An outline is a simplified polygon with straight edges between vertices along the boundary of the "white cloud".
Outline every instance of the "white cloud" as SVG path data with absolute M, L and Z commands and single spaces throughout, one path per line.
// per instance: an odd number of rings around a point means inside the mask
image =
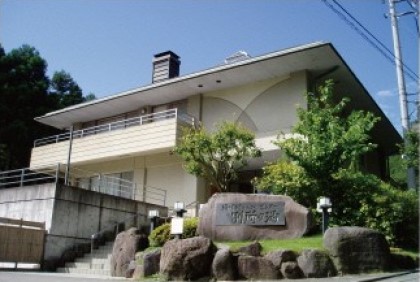
M 379 106 L 383 111 L 392 109 L 392 107 L 390 105 L 382 103 L 378 103 Z
M 394 91 L 390 90 L 381 90 L 379 91 L 375 94 L 379 97 L 392 97 L 396 95 L 396 93 Z

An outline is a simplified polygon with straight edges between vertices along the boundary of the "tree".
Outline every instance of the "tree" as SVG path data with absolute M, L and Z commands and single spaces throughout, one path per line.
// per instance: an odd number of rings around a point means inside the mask
M 316 180 L 320 185 L 324 185 L 333 179 L 333 174 L 344 168 L 357 169 L 358 163 L 361 156 L 375 148 L 377 146 L 371 143 L 369 133 L 379 119 L 369 112 L 359 111 L 354 110 L 346 117 L 345 112 L 349 99 L 345 98 L 341 99 L 338 103 L 334 103 L 333 96 L 333 84 L 332 80 L 327 80 L 325 84 L 320 86 L 317 93 L 307 95 L 308 109 L 299 108 L 297 112 L 299 120 L 292 130 L 293 134 L 282 134 L 276 143 L 286 154 L 293 161 L 294 161 L 305 170 L 308 176 Z
M 58 133 L 59 131 L 34 121 L 35 117 L 43 115 L 48 112 L 85 101 L 80 88 L 70 75 L 63 71 L 56 72 L 51 83 L 46 74 L 47 63 L 35 48 L 28 45 L 21 46 L 6 53 L 0 44 L 0 170 L 20 168 L 28 166 L 32 146 L 35 139 Z M 90 99 L 95 99 L 94 95 L 90 94 Z
M 50 93 L 57 99 L 58 108 L 62 108 L 77 104 L 84 102 L 84 99 L 82 91 L 78 84 L 74 81 L 70 74 L 62 70 L 61 71 L 55 72 L 51 80 L 51 89 Z
M 224 122 L 217 125 L 217 131 L 213 133 L 207 133 L 203 127 L 195 128 L 186 128 L 179 144 L 175 147 L 174 152 L 178 154 L 185 162 L 184 167 L 187 172 L 194 175 L 203 177 L 209 181 L 219 192 L 226 192 L 230 191 L 230 185 L 237 177 L 237 172 L 247 164 L 246 158 L 261 157 L 261 151 L 255 146 L 255 135 L 243 126 L 228 122 Z
M 27 45 L 21 47 L 13 50 L 7 54 L 1 48 L 0 61 L 0 142 L 3 149 L 3 160 L 1 169 L 9 169 L 21 167 L 28 164 L 28 162 L 33 140 L 48 131 L 45 126 L 34 122 L 33 118 L 43 114 L 49 110 L 53 105 L 47 91 L 49 84 L 49 80 L 46 74 L 47 63 L 39 54 L 36 49 Z
M 284 150 L 288 159 L 265 167 L 263 171 L 263 176 L 255 181 L 258 188 L 278 193 L 288 193 L 300 203 L 312 208 L 316 207 L 316 199 L 321 196 L 327 196 L 331 198 L 333 205 L 331 216 L 331 224 L 345 226 L 357 225 L 378 229 L 384 233 L 391 243 L 418 248 L 418 193 L 414 191 L 401 191 L 382 181 L 373 174 L 366 174 L 358 169 L 358 160 L 365 153 L 373 149 L 376 145 L 370 143 L 369 133 L 379 119 L 370 113 L 355 110 L 346 115 L 346 106 L 349 100 L 345 98 L 334 104 L 333 97 L 333 81 L 326 81 L 314 95 L 308 95 L 308 109 L 298 109 L 299 121 L 293 129 L 291 134 L 282 134 L 276 143 Z
M 407 169 L 411 167 L 415 168 L 416 175 L 418 178 L 419 172 L 420 158 L 419 145 L 419 133 L 413 130 L 408 130 L 405 136 L 405 138 L 409 141 L 404 143 L 410 145 L 403 145 L 405 144 L 400 145 L 400 151 L 403 157 L 403 159 Z

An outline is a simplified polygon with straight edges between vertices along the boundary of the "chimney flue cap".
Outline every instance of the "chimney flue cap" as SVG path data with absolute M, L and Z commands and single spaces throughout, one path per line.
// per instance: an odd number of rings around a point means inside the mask
M 154 59 L 155 58 L 163 57 L 169 55 L 174 58 L 179 59 L 179 56 L 175 53 L 173 51 L 167 50 L 169 51 L 162 52 L 154 55 Z

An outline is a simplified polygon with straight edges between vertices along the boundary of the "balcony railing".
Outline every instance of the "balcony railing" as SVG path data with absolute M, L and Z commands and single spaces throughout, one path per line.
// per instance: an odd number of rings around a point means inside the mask
M 154 204 L 166 205 L 166 190 L 161 188 L 147 186 L 137 189 L 136 183 L 126 179 L 71 167 L 69 173 L 69 177 L 70 181 L 69 186 L 76 187 L 101 193 Z M 26 168 L 16 170 L 4 171 L 0 171 L 0 189 L 12 188 L 50 183 L 64 183 L 64 176 L 66 169 L 66 165 L 61 164 L 57 164 L 55 168 L 48 167 Z
M 73 131 L 73 138 L 75 139 L 108 132 L 127 128 L 135 126 L 140 126 L 154 122 L 163 120 L 168 119 L 177 119 L 187 124 L 194 126 L 194 118 L 188 115 L 189 114 L 179 113 L 177 109 L 168 110 L 136 117 L 123 120 L 101 125 L 91 127 L 79 130 Z M 34 143 L 34 147 L 39 147 L 45 145 L 56 143 L 69 140 L 71 136 L 71 132 L 67 132 L 65 133 L 35 140 Z

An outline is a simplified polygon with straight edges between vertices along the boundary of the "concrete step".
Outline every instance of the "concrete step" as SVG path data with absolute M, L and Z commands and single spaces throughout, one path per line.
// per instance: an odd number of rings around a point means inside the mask
M 75 259 L 75 261 L 66 263 L 64 268 L 57 268 L 57 272 L 64 273 L 78 274 L 87 275 L 95 275 L 110 276 L 110 263 L 112 254 L 113 242 L 109 242 L 103 246 L 101 246 L 97 249 L 93 250 L 93 253 L 89 254 L 85 254 L 83 257 Z
M 111 260 L 109 256 L 109 258 L 95 258 L 88 257 L 90 258 L 85 257 L 81 257 L 83 258 L 78 258 L 74 261 L 76 262 L 79 263 L 84 263 L 101 264 L 109 264 Z
M 66 263 L 65 266 L 66 268 L 70 268 L 89 269 L 104 269 L 109 270 L 110 268 L 110 264 L 108 263 L 99 263 L 81 262 L 68 262 L 70 263 Z
M 72 268 L 65 267 L 61 268 L 58 268 L 56 272 L 63 273 L 81 274 L 96 275 L 110 276 L 110 270 L 102 269 L 96 269 Z

